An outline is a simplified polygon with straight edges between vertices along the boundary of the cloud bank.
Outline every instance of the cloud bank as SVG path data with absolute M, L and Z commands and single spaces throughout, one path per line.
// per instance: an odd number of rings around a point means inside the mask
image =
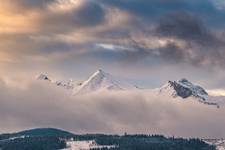
M 12 86 L 4 81 L 1 81 L 0 88 L 1 93 L 0 104 L 0 116 L 1 120 L 0 127 L 0 132 L 15 131 L 29 128 L 42 127 L 55 127 L 65 129 L 77 133 L 115 133 L 122 134 L 125 132 L 131 133 L 162 134 L 172 136 L 199 137 L 205 137 L 216 138 L 225 137 L 224 130 L 225 124 L 224 117 L 225 111 L 224 107 L 218 109 L 214 107 L 201 104 L 195 101 L 189 100 L 173 99 L 163 96 L 152 95 L 149 91 L 141 92 L 132 92 L 98 93 L 88 96 L 73 96 L 59 88 L 49 85 L 32 81 L 26 87 L 20 88 Z

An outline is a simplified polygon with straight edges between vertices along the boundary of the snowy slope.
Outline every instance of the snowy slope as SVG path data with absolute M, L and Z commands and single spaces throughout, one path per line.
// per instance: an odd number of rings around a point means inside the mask
M 107 73 L 102 70 L 97 70 L 94 74 L 90 76 L 87 80 L 82 83 L 81 86 L 74 90 L 75 94 L 86 94 L 92 92 L 103 90 L 107 90 L 109 91 L 114 90 L 112 91 L 125 90 L 134 90 L 138 88 L 132 85 L 118 80 L 113 77 L 108 73 Z
M 91 141 L 69 141 L 67 142 L 67 146 L 68 148 L 62 150 L 86 150 L 95 149 L 99 148 L 97 149 L 105 148 L 109 149 L 110 148 L 115 148 L 115 146 L 114 145 L 110 146 L 99 145 L 93 140 L 89 140 Z
M 48 76 L 44 74 L 39 74 L 41 75 L 36 76 L 37 81 L 38 80 L 51 81 Z
M 103 70 L 99 69 L 85 81 L 81 83 L 77 84 L 72 80 L 66 81 L 55 81 L 51 79 L 46 75 L 45 74 L 41 74 L 35 78 L 38 80 L 45 81 L 47 81 L 52 84 L 62 87 L 69 90 L 73 90 L 73 93 L 76 94 L 88 94 L 93 92 L 105 90 L 110 91 L 130 90 L 138 89 L 137 87 L 125 82 L 119 80 L 114 78 L 113 76 L 108 73 L 104 72 Z
M 174 96 L 174 97 L 179 96 L 183 98 L 187 98 L 191 96 L 193 96 L 200 99 L 204 100 L 208 95 L 208 93 L 201 87 L 192 83 L 186 79 L 180 79 L 182 80 L 174 81 L 170 81 L 160 88 L 160 92 L 168 92 Z
M 55 81 L 51 79 L 46 75 L 45 74 L 41 74 L 37 76 L 36 75 L 36 79 L 42 81 L 46 81 L 52 84 L 54 84 L 60 87 L 62 87 L 66 89 L 74 89 L 75 85 L 74 81 L 73 80 L 65 81 L 56 81 L 58 80 Z
M 218 107 L 223 102 L 225 102 L 225 97 L 212 96 L 207 93 L 205 89 L 198 85 L 196 85 L 192 83 L 186 79 L 180 79 L 182 80 L 174 81 L 169 81 L 159 89 L 159 93 L 165 93 L 174 97 L 180 97 L 184 99 L 190 98 L 191 97 L 197 100 L 202 103 L 209 105 L 214 105 Z
M 73 80 L 68 80 L 70 81 L 55 81 L 54 83 L 58 86 L 65 87 L 63 88 L 70 89 L 74 89 L 75 88 L 75 84 Z
M 128 83 L 121 81 L 117 79 L 108 73 L 107 73 L 102 70 L 97 70 L 94 74 L 90 76 L 87 80 L 81 83 L 77 84 L 72 80 L 66 81 L 55 81 L 51 79 L 46 75 L 42 74 L 36 77 L 39 80 L 43 81 L 47 83 L 50 83 L 63 88 L 69 90 L 75 95 L 81 95 L 88 94 L 101 91 L 126 91 L 139 90 L 144 92 L 142 93 L 148 92 L 152 92 L 156 94 L 162 94 L 160 93 L 166 94 L 175 98 L 178 97 L 185 99 L 191 98 L 196 100 L 201 103 L 209 105 L 213 105 L 218 107 L 224 105 L 225 105 L 225 96 L 217 96 L 208 94 L 208 93 L 205 89 L 198 85 L 192 83 L 186 79 L 182 79 L 177 81 L 168 81 L 166 84 L 159 88 L 155 89 L 146 89 L 144 90 L 137 87 Z
M 223 139 L 207 139 L 203 141 L 206 142 L 208 144 L 216 146 L 216 150 L 225 150 L 225 140 Z

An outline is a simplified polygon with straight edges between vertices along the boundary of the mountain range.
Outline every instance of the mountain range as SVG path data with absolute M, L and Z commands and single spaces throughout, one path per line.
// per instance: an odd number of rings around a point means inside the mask
M 177 81 L 169 81 L 165 84 L 159 88 L 151 89 L 143 89 L 131 84 L 124 81 L 122 81 L 118 79 L 112 75 L 100 69 L 99 69 L 84 81 L 79 83 L 75 83 L 73 80 L 63 81 L 55 81 L 50 78 L 46 75 L 45 74 L 41 74 L 35 78 L 38 80 L 43 81 L 44 81 L 66 89 L 72 91 L 73 95 L 84 95 L 91 94 L 96 92 L 125 91 L 146 91 L 153 92 L 156 94 L 165 94 L 169 96 L 174 98 L 179 97 L 182 99 L 189 99 L 191 98 L 198 101 L 198 102 L 209 105 L 213 105 L 219 108 L 224 102 L 225 104 L 225 97 L 221 96 L 215 96 L 209 95 L 207 91 L 202 87 L 191 82 L 184 78 L 181 79 Z

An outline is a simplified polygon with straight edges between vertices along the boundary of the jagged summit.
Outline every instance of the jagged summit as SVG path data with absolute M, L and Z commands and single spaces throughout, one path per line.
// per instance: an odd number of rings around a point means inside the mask
M 115 77 L 99 68 L 98 70 L 91 75 L 88 79 L 83 82 L 80 82 L 76 83 L 72 80 L 63 81 L 55 80 L 50 79 L 47 75 L 43 74 L 36 76 L 37 81 L 38 80 L 47 81 L 46 83 L 55 85 L 59 87 L 63 87 L 65 89 L 69 90 L 75 95 L 84 94 L 88 94 L 99 91 L 120 91 L 124 90 L 129 91 L 136 90 L 140 90 L 142 89 L 138 87 L 115 78 Z M 200 102 L 209 105 L 214 105 L 218 107 L 219 107 L 219 103 L 223 103 L 220 101 L 224 98 L 222 97 L 216 97 L 208 94 L 206 90 L 200 86 L 194 84 L 188 80 L 184 78 L 181 79 L 177 81 L 169 81 L 164 85 L 160 88 L 154 89 L 150 89 L 144 90 L 144 92 L 148 91 L 157 94 L 164 94 L 169 95 L 175 98 L 176 97 L 180 97 L 184 99 L 191 97 Z
M 51 81 L 49 82 L 58 86 L 63 87 L 67 89 L 71 89 L 73 90 L 75 94 L 86 94 L 97 91 L 102 90 L 129 90 L 138 89 L 138 87 L 130 84 L 128 83 L 126 83 L 115 78 L 110 74 L 106 72 L 101 69 L 99 69 L 91 75 L 88 79 L 81 83 L 76 84 L 73 80 L 66 81 L 50 80 L 48 76 L 43 74 L 41 74 L 36 78 L 39 80 Z
M 35 77 L 37 78 L 35 79 L 40 80 L 44 80 L 51 81 L 49 77 L 48 76 L 44 74 L 41 74 Z
M 125 90 L 136 89 L 136 87 L 127 83 L 125 83 L 116 79 L 111 75 L 108 73 L 107 73 L 101 69 L 98 69 L 98 70 L 85 81 L 84 81 L 78 89 L 76 89 L 75 93 L 81 93 L 83 94 L 96 91 L 103 90 Z
M 181 79 L 177 81 L 168 81 L 168 83 L 161 87 L 160 92 L 165 91 L 169 92 L 174 96 L 178 96 L 183 98 L 187 98 L 191 96 L 193 96 L 200 99 L 205 100 L 205 99 L 208 95 L 208 93 L 201 87 L 192 83 L 186 79 L 184 78 Z
M 193 94 L 197 96 L 198 95 L 208 95 L 208 94 L 205 89 L 200 86 L 192 84 L 192 83 L 187 80 L 187 79 L 184 78 L 178 81 L 178 82 L 184 86 L 186 86 L 188 88 L 192 89 Z
M 90 80 L 91 80 L 98 77 L 106 77 L 111 78 L 111 75 L 110 74 L 105 72 L 101 69 L 98 69 L 95 73 L 88 78 Z
M 68 89 L 73 89 L 75 84 L 74 85 L 74 81 L 73 80 L 65 81 L 59 81 L 57 80 L 55 81 L 51 79 L 46 75 L 45 74 L 41 74 L 37 76 L 36 77 L 37 80 L 47 81 L 52 84 L 54 84 L 60 87 L 62 87 Z
M 192 97 L 197 100 L 201 103 L 203 103 L 209 105 L 213 105 L 219 108 L 220 107 L 219 102 L 220 104 L 220 99 L 219 101 L 218 97 L 215 97 L 208 95 L 207 91 L 205 89 L 198 85 L 196 85 L 184 78 L 181 79 L 177 81 L 169 81 L 164 85 L 160 88 L 159 92 L 162 93 L 168 94 L 174 97 L 180 97 L 184 99 L 191 97 Z
M 73 89 L 75 86 L 75 84 L 73 80 L 71 79 L 68 81 L 55 81 L 54 83 L 58 86 L 65 87 L 63 88 L 69 89 Z

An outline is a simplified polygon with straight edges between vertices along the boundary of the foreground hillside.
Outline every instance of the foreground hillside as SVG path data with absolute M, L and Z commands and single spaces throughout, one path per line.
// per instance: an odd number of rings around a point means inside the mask
M 0 149 L 3 150 L 80 150 L 78 149 L 87 150 L 91 149 L 96 150 L 104 149 L 119 150 L 215 150 L 216 148 L 215 146 L 207 144 L 199 139 L 193 139 L 171 138 L 167 138 L 163 136 L 157 135 L 128 135 L 126 134 L 122 136 L 114 135 L 91 134 L 81 135 L 77 135 L 64 131 L 56 129 L 48 128 L 43 128 L 39 129 L 36 129 L 24 131 L 16 133 L 8 134 L 4 134 L 0 135 Z

